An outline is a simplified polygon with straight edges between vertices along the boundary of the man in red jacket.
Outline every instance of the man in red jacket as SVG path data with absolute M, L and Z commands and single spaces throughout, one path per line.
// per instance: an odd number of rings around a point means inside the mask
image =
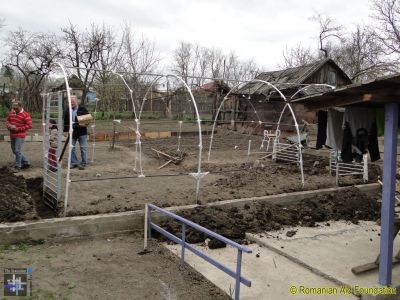
M 6 121 L 6 128 L 10 131 L 11 147 L 12 151 L 16 157 L 15 168 L 16 173 L 22 169 L 20 168 L 29 168 L 30 164 L 27 158 L 21 152 L 27 131 L 32 128 L 32 121 L 30 116 L 28 112 L 24 111 L 23 107 L 21 102 L 17 101 L 12 101 L 12 109 L 10 112 Z

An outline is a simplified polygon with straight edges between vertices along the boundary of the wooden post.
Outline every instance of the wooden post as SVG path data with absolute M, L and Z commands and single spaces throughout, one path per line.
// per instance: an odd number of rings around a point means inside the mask
M 113 131 L 112 144 L 111 149 L 114 150 L 116 135 L 116 122 L 113 122 Z

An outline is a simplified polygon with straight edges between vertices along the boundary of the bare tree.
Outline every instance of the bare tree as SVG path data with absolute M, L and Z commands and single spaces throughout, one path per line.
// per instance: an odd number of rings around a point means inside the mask
M 122 55 L 123 41 L 122 39 L 118 39 L 114 32 L 112 27 L 103 24 L 102 33 L 103 31 L 104 37 L 103 45 L 99 52 L 99 59 L 96 65 L 96 69 L 105 70 L 99 72 L 96 77 L 100 80 L 103 81 L 107 80 L 110 76 L 110 72 L 106 72 L 104 71 L 117 70 L 122 68 Z
M 283 50 L 284 64 L 279 68 L 285 69 L 290 68 L 297 67 L 309 64 L 317 60 L 318 59 L 312 52 L 310 48 L 305 48 L 300 42 L 299 44 L 289 50 L 286 45 L 286 47 L 284 51 Z
M 241 62 L 240 62 L 238 57 L 234 51 L 231 51 L 224 59 L 223 73 L 222 78 L 236 79 L 240 76 Z
M 210 73 L 211 77 L 216 78 L 222 78 L 224 74 L 223 73 L 225 57 L 220 49 L 213 48 L 209 50 L 209 63 Z
M 376 31 L 376 35 L 379 40 L 383 46 L 385 52 L 390 58 L 398 60 L 400 53 L 400 5 L 398 1 L 394 0 L 373 0 L 374 19 L 378 21 L 378 26 Z
M 32 33 L 19 28 L 18 30 L 9 32 L 6 42 L 8 50 L 7 56 L 4 62 L 8 67 L 12 67 L 17 71 L 15 75 L 21 77 L 20 86 L 20 98 L 24 101 L 27 108 L 33 111 L 41 111 L 41 104 L 40 90 L 47 75 L 48 75 L 55 60 L 61 57 L 61 50 L 59 46 L 59 38 L 53 34 L 37 33 Z
M 250 80 L 255 78 L 260 72 L 260 68 L 257 64 L 253 59 L 250 59 L 250 60 L 243 62 L 240 65 L 240 70 L 239 75 L 236 75 L 235 79 L 244 80 Z
M 156 64 L 159 60 L 159 55 L 156 50 L 154 42 L 148 39 L 143 36 L 139 36 L 136 32 L 134 32 L 128 23 L 124 23 L 123 27 L 122 46 L 122 56 L 123 70 L 127 72 L 127 81 L 134 93 L 133 96 L 137 101 L 143 97 L 148 85 L 147 80 L 149 79 L 145 76 L 143 74 L 152 72 Z
M 126 101 L 121 102 L 121 99 L 128 99 L 127 90 L 120 78 L 117 78 L 116 75 L 110 72 L 121 69 L 123 65 L 122 62 L 122 54 L 123 42 L 122 38 L 117 37 L 112 27 L 103 24 L 102 31 L 104 34 L 104 41 L 102 49 L 99 52 L 99 60 L 96 64 L 96 69 L 100 70 L 96 72 L 93 86 L 96 91 L 98 98 L 102 100 L 99 107 L 101 110 L 116 111 L 125 110 L 128 102 Z
M 311 18 L 311 19 L 318 22 L 320 27 L 319 38 L 319 45 L 320 49 L 319 50 L 323 52 L 325 58 L 329 57 L 329 50 L 332 37 L 338 40 L 342 42 L 341 32 L 343 28 L 339 25 L 335 25 L 335 20 L 328 16 L 318 13 Z
M 194 56 L 193 51 L 193 46 L 192 44 L 181 41 L 179 44 L 178 48 L 175 49 L 174 54 L 174 64 L 173 66 L 174 72 L 181 76 L 186 83 L 189 84 L 188 80 L 189 72 L 190 69 L 193 64 L 192 60 Z
M 389 72 L 394 69 L 393 63 L 386 61 L 382 45 L 377 39 L 374 31 L 370 27 L 357 26 L 356 31 L 352 33 L 349 37 L 344 40 L 343 44 L 332 49 L 332 57 L 350 77 L 354 82 L 360 82 L 374 78 Z
M 159 55 L 156 50 L 154 42 L 148 39 L 143 36 L 138 36 L 131 28 L 126 22 L 123 26 L 123 45 L 124 67 L 126 71 L 135 74 L 151 72 L 159 60 Z
M 196 46 L 194 55 L 195 55 L 198 62 L 196 72 L 194 76 L 199 76 L 196 80 L 196 86 L 200 86 L 205 83 L 203 78 L 207 76 L 207 74 L 209 66 L 209 58 L 210 56 L 209 49 L 205 47 Z
M 336 25 L 333 19 L 327 16 L 318 14 L 311 19 L 318 22 L 320 26 L 320 31 L 318 36 L 320 49 L 323 53 L 323 58 L 330 57 L 346 72 L 353 81 L 359 82 L 371 79 L 387 73 L 393 71 L 395 66 L 392 62 L 388 61 L 387 56 L 385 56 L 383 44 L 379 42 L 376 32 L 371 27 L 358 25 L 355 31 L 348 34 L 344 34 L 342 26 Z M 298 46 L 289 50 L 287 48 L 284 52 L 284 68 L 299 66 L 316 61 L 322 57 L 311 53 L 311 49 L 305 49 L 300 43 Z M 384 2 L 395 2 L 391 0 L 384 0 Z M 381 2 L 377 2 L 380 6 L 382 8 Z M 381 30 L 381 37 L 384 37 Z
M 65 58 L 70 65 L 77 68 L 76 73 L 78 77 L 82 82 L 85 88 L 84 89 L 82 97 L 82 101 L 85 101 L 87 92 L 93 83 L 96 73 L 95 68 L 99 65 L 101 58 L 101 53 L 106 50 L 106 37 L 105 26 L 101 27 L 92 23 L 89 29 L 86 29 L 80 32 L 74 24 L 70 23 L 68 27 L 63 27 L 61 30 L 64 35 L 65 48 Z
M 234 51 L 230 51 L 229 54 L 224 54 L 220 49 L 203 47 L 184 42 L 180 42 L 179 46 L 175 49 L 173 58 L 173 71 L 184 79 L 186 83 L 191 84 L 195 83 L 197 86 L 201 86 L 204 82 L 205 78 L 227 79 L 239 81 L 252 79 L 258 74 L 259 69 L 254 60 L 243 61 L 242 62 Z M 235 83 L 232 81 L 231 85 Z

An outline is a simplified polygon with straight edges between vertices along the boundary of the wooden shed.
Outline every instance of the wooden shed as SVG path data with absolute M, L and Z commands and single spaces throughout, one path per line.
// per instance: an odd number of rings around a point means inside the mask
M 328 58 L 303 66 L 281 70 L 261 73 L 255 79 L 261 80 L 273 84 L 283 95 L 288 101 L 308 95 L 329 90 L 330 88 L 326 86 L 317 86 L 305 87 L 311 84 L 327 84 L 336 87 L 344 86 L 352 83 L 351 79 L 345 73 L 333 60 Z M 260 82 L 249 82 L 239 87 L 231 93 L 239 99 L 237 106 L 237 116 L 244 116 L 248 120 L 255 120 L 259 117 L 264 122 L 269 122 L 273 123 L 277 121 L 282 110 L 284 103 L 282 97 L 274 88 L 267 84 Z M 307 110 L 302 104 L 294 104 L 293 107 L 298 121 L 305 120 L 311 123 L 315 121 L 316 117 L 315 112 Z M 287 122 L 291 123 L 291 115 L 284 116 L 283 123 Z M 254 108 L 257 112 L 257 118 L 254 113 Z

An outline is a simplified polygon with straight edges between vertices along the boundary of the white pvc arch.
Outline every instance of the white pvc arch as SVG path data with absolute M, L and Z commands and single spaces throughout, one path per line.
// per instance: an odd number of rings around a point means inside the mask
M 92 145 L 91 158 L 90 162 L 93 163 L 94 163 L 95 146 L 96 144 L 96 119 L 97 109 L 98 103 L 100 100 L 96 98 L 95 101 L 95 106 L 94 113 L 93 124 L 91 125 L 93 138 Z
M 279 130 L 280 123 L 286 108 L 289 108 L 291 114 L 294 121 L 296 130 L 299 147 L 301 147 L 301 141 L 299 127 L 293 110 L 290 104 L 286 98 L 283 94 L 276 86 L 269 82 L 262 80 L 256 79 L 252 79 L 248 83 L 258 82 L 264 84 L 266 84 L 275 90 L 279 95 L 286 103 L 280 115 L 277 125 L 277 130 Z M 211 134 L 208 156 L 208 162 L 210 159 L 212 146 L 214 134 L 216 122 L 221 109 L 225 101 L 235 88 L 237 88 L 241 83 L 232 88 L 231 90 L 224 98 L 219 107 L 215 117 Z M 302 184 L 304 187 L 304 179 L 303 164 L 301 152 L 300 151 L 299 160 L 300 167 Z M 275 138 L 274 145 L 274 150 L 275 152 L 277 140 Z
M 139 170 L 140 168 L 140 172 L 139 177 L 144 177 L 141 160 L 141 146 L 139 126 L 140 124 L 139 117 L 138 117 L 134 99 L 133 96 L 133 91 L 129 86 L 123 76 L 115 71 L 110 71 L 114 74 L 120 77 L 125 85 L 128 89 L 129 91 L 132 104 L 133 111 L 135 116 L 135 128 L 134 126 L 136 142 L 135 143 L 135 160 L 134 171 L 137 171 L 138 151 L 140 156 L 139 162 L 140 164 Z M 139 104 L 138 101 L 136 104 L 137 104 L 139 108 Z
M 200 183 L 202 178 L 208 174 L 208 172 L 201 172 L 202 148 L 203 148 L 201 126 L 201 121 L 196 101 L 190 89 L 181 77 L 172 74 L 160 75 L 155 75 L 156 77 L 152 82 L 143 99 L 140 109 L 139 114 L 137 114 L 136 105 L 139 107 L 139 103 L 135 103 L 133 96 L 133 92 L 122 75 L 114 71 L 108 71 L 120 77 L 129 91 L 132 104 L 133 111 L 136 117 L 135 121 L 136 143 L 136 148 L 135 169 L 136 171 L 137 161 L 140 165 L 140 172 L 139 177 L 144 177 L 142 166 L 141 151 L 140 119 L 143 111 L 145 101 L 147 101 L 147 96 L 154 84 L 164 77 L 174 77 L 182 83 L 190 95 L 195 110 L 199 133 L 199 155 L 197 173 L 190 173 L 190 175 L 194 177 L 197 182 L 196 189 L 196 202 L 199 197 Z M 55 63 L 62 71 L 66 87 L 69 115 L 69 119 L 70 125 L 68 133 L 70 137 L 68 145 L 68 159 L 66 177 L 64 209 L 64 216 L 66 216 L 69 196 L 69 187 L 71 182 L 70 173 L 72 149 L 72 135 L 73 131 L 72 122 L 72 117 L 71 96 L 67 73 L 65 67 L 59 63 Z M 301 146 L 299 127 L 293 110 L 286 98 L 277 87 L 270 83 L 262 80 L 255 79 L 248 82 L 259 82 L 271 86 L 280 96 L 287 103 L 282 111 L 278 122 L 277 129 L 279 129 L 280 123 L 285 110 L 288 108 L 290 111 L 294 120 L 298 139 L 299 146 Z M 233 90 L 241 84 L 241 83 L 235 86 L 224 98 L 217 111 L 213 125 L 208 157 L 209 161 L 212 145 L 214 132 L 217 119 L 224 103 Z M 262 123 L 253 105 L 249 99 L 247 99 L 254 111 L 258 119 L 259 124 Z M 302 166 L 302 158 L 300 154 L 301 171 L 303 184 L 304 184 L 304 176 Z M 292 98 L 301 91 L 309 87 L 308 85 L 295 93 Z M 334 88 L 333 86 L 322 84 L 314 84 L 323 86 L 322 85 Z
M 308 85 L 303 87 L 297 91 L 292 95 L 290 99 L 293 100 L 295 96 L 304 90 L 305 90 L 310 87 L 313 86 L 323 86 L 328 87 L 332 89 L 336 89 L 334 88 L 336 87 L 328 84 L 310 84 Z
M 65 83 L 66 87 L 69 115 L 69 124 L 70 124 L 68 133 L 69 137 L 68 150 L 68 160 L 67 165 L 66 184 L 65 190 L 64 209 L 64 218 L 66 215 L 69 196 L 69 187 L 71 182 L 70 178 L 71 166 L 72 146 L 73 147 L 72 143 L 73 127 L 72 113 L 71 98 L 69 83 L 66 71 L 63 65 L 57 62 L 54 64 L 57 64 L 61 69 L 63 73 Z
M 65 67 L 61 63 L 56 62 L 55 64 L 61 69 L 63 74 L 66 87 L 68 105 L 69 115 L 69 124 L 70 124 L 68 133 L 69 137 L 68 150 L 68 157 L 66 177 L 65 193 L 64 204 L 64 216 L 66 216 L 69 197 L 69 188 L 71 181 L 71 174 L 70 176 L 71 168 L 71 158 L 73 145 L 72 144 L 73 125 L 72 116 L 71 96 L 68 78 Z M 133 109 L 135 116 L 137 116 L 136 106 L 133 97 L 133 92 L 127 83 L 122 75 L 114 71 L 107 71 L 116 75 L 121 78 L 124 84 L 128 89 L 129 91 Z M 95 143 L 94 141 L 92 151 L 92 162 L 94 157 L 94 149 Z M 135 119 L 137 127 L 138 128 L 137 118 Z M 97 106 L 97 100 L 96 102 L 96 108 Z M 140 136 L 139 139 L 140 142 Z
M 122 79 L 122 80 L 124 84 L 127 88 L 129 92 L 132 105 L 133 111 L 136 117 L 136 108 L 135 103 L 133 97 L 133 92 L 132 90 L 127 83 L 123 76 L 115 71 L 110 71 L 104 70 L 102 71 L 109 72 L 110 72 Z M 91 163 L 95 162 L 94 161 L 95 148 L 96 130 L 95 131 L 96 126 L 95 122 L 95 118 L 94 117 L 93 122 L 94 123 L 91 127 L 93 128 L 93 138 L 91 156 Z M 99 99 L 95 99 L 95 110 L 94 112 L 96 115 L 98 103 Z M 136 171 L 136 166 L 135 169 Z
M 144 97 L 142 103 L 138 118 L 138 123 L 137 131 L 139 132 L 140 119 L 143 111 L 144 105 L 147 100 L 148 93 L 150 92 L 154 84 L 156 84 L 160 79 L 165 77 L 168 81 L 168 77 L 173 77 L 180 81 L 186 89 L 189 94 L 195 110 L 196 115 L 196 119 L 198 127 L 199 142 L 198 149 L 199 147 L 198 162 L 197 173 L 190 173 L 190 175 L 194 177 L 196 181 L 196 202 L 198 202 L 199 197 L 200 185 L 201 179 L 210 172 L 201 172 L 202 150 L 203 146 L 202 141 L 202 137 L 201 122 L 200 115 L 198 109 L 197 104 L 191 90 L 184 80 L 180 77 L 176 75 L 172 74 L 166 74 L 164 75 L 160 75 L 153 80 Z M 139 160 L 140 166 L 142 165 L 141 158 L 141 146 L 139 150 L 140 155 Z M 139 136 L 139 144 L 140 146 L 140 133 Z M 142 167 L 141 172 L 142 174 Z
M 210 159 L 212 146 L 215 128 L 217 121 L 218 116 L 222 108 L 224 103 L 228 98 L 228 97 L 232 92 L 236 88 L 243 83 L 239 83 L 231 89 L 226 96 L 225 96 L 218 109 L 214 119 L 213 126 L 211 133 L 211 138 L 209 147 L 208 158 L 208 162 Z M 277 87 L 269 82 L 262 80 L 257 79 L 253 79 L 248 82 L 249 83 L 258 82 L 264 84 L 266 84 L 273 88 L 280 96 L 287 103 L 287 99 Z M 300 137 L 300 135 L 296 118 L 293 112 L 293 110 L 291 110 L 292 116 L 294 120 L 298 137 L 299 144 L 301 144 Z M 260 123 L 261 121 L 253 105 L 252 106 L 253 108 L 256 113 L 257 117 Z M 280 117 L 279 121 L 282 118 Z
M 232 92 L 235 89 L 243 83 L 238 83 L 233 87 L 223 99 L 217 111 L 214 119 L 213 126 L 211 133 L 209 149 L 207 159 L 209 163 L 210 159 L 210 156 L 212 145 L 214 135 L 215 127 L 219 114 L 226 100 L 228 100 L 228 97 Z M 260 125 L 263 123 L 262 122 L 254 106 L 251 102 L 249 98 L 245 98 L 248 102 L 252 108 L 258 120 L 258 124 Z M 258 81 L 256 78 L 254 81 Z M 233 121 L 232 119 L 231 122 Z
M 287 108 L 289 109 L 291 114 L 292 114 L 294 121 L 298 139 L 299 155 L 299 160 L 301 176 L 302 185 L 304 188 L 304 178 L 303 161 L 301 153 L 302 144 L 301 143 L 301 139 L 300 135 L 299 128 L 294 112 L 289 102 L 287 102 L 281 112 L 279 119 L 277 123 L 277 129 L 275 130 L 279 130 L 281 120 L 286 109 Z M 274 148 L 273 152 L 277 151 L 275 150 L 277 145 L 277 139 L 275 139 L 274 142 Z

